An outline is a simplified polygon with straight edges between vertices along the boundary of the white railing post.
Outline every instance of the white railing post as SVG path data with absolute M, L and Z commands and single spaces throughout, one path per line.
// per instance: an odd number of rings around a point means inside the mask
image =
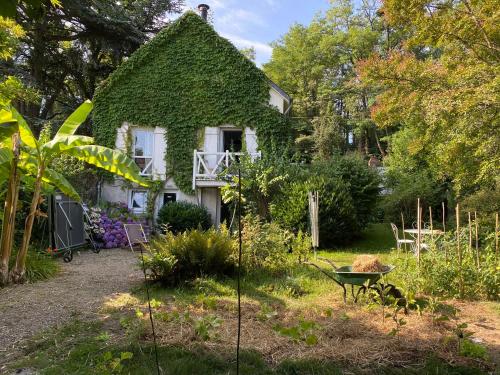
M 195 190 L 196 186 L 196 180 L 197 170 L 196 172 L 197 166 L 197 150 L 195 149 L 193 153 L 193 174 L 192 185 L 192 189 Z
M 230 151 L 226 150 L 225 161 L 226 168 L 230 167 L 229 166 L 229 152 Z

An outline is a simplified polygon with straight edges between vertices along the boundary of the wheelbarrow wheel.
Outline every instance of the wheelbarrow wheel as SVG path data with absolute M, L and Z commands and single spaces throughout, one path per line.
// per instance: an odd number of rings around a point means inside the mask
M 63 257 L 63 261 L 66 263 L 68 263 L 72 261 L 73 257 L 72 251 L 69 251 L 65 253 Z

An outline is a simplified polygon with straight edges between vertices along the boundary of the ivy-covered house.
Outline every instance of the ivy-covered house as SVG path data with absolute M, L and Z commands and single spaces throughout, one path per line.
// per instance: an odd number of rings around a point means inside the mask
M 101 199 L 112 202 L 126 202 L 131 209 L 138 213 L 153 212 L 152 204 L 146 204 L 154 196 L 154 212 L 168 202 L 179 200 L 194 202 L 207 207 L 216 225 L 226 218 L 219 188 L 227 183 L 220 178 L 220 173 L 243 153 L 248 153 L 254 158 L 265 152 L 282 152 L 288 143 L 290 133 L 286 115 L 292 103 L 287 94 L 267 78 L 264 73 L 243 55 L 227 40 L 219 36 L 205 19 L 193 12 L 187 12 L 139 49 L 104 82 L 94 97 L 94 135 L 98 143 L 124 150 L 135 159 L 143 175 L 157 181 L 150 190 L 130 185 L 119 178 L 102 186 Z

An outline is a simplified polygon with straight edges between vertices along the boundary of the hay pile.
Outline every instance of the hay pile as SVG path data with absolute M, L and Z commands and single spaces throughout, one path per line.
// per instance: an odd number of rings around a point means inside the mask
M 388 266 L 384 266 L 376 256 L 370 255 L 360 255 L 355 258 L 352 267 L 352 272 L 382 272 L 386 270 Z

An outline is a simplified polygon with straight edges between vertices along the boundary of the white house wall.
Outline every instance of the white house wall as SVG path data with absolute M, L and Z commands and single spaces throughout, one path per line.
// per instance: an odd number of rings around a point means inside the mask
M 157 214 L 163 203 L 163 193 L 176 193 L 176 197 L 177 201 L 187 201 L 193 203 L 201 204 L 209 210 L 213 223 L 218 225 L 220 212 L 220 192 L 218 188 L 204 188 L 198 189 L 196 195 L 189 195 L 180 191 L 175 184 L 172 178 L 170 178 L 164 182 L 164 188 L 157 198 L 155 213 Z M 165 155 L 168 147 L 166 139 L 166 129 L 156 126 L 153 130 L 154 134 L 153 141 L 153 178 L 156 180 L 166 180 L 166 166 Z M 141 190 L 141 187 L 125 188 L 122 178 L 116 178 L 112 183 L 104 183 L 101 188 L 101 199 L 108 202 L 129 204 L 130 198 L 131 190 Z M 222 144 L 222 133 L 224 128 L 233 128 L 232 124 L 219 127 L 205 127 L 203 145 L 203 151 L 211 153 L 221 152 Z M 133 126 L 125 122 L 117 131 L 115 147 L 123 152 L 127 152 L 127 139 L 130 127 L 134 128 Z M 252 153 L 258 152 L 258 147 L 256 130 L 249 127 L 244 128 L 244 141 L 247 152 Z M 271 87 L 269 104 L 275 107 L 283 114 L 285 110 L 286 102 L 282 95 L 275 89 Z M 209 155 L 205 157 L 209 167 L 214 167 L 217 162 L 217 155 Z
M 270 105 L 275 107 L 282 113 L 284 113 L 285 107 L 285 102 L 282 95 L 278 93 L 275 89 L 271 87 L 270 90 L 270 98 L 269 103 Z

